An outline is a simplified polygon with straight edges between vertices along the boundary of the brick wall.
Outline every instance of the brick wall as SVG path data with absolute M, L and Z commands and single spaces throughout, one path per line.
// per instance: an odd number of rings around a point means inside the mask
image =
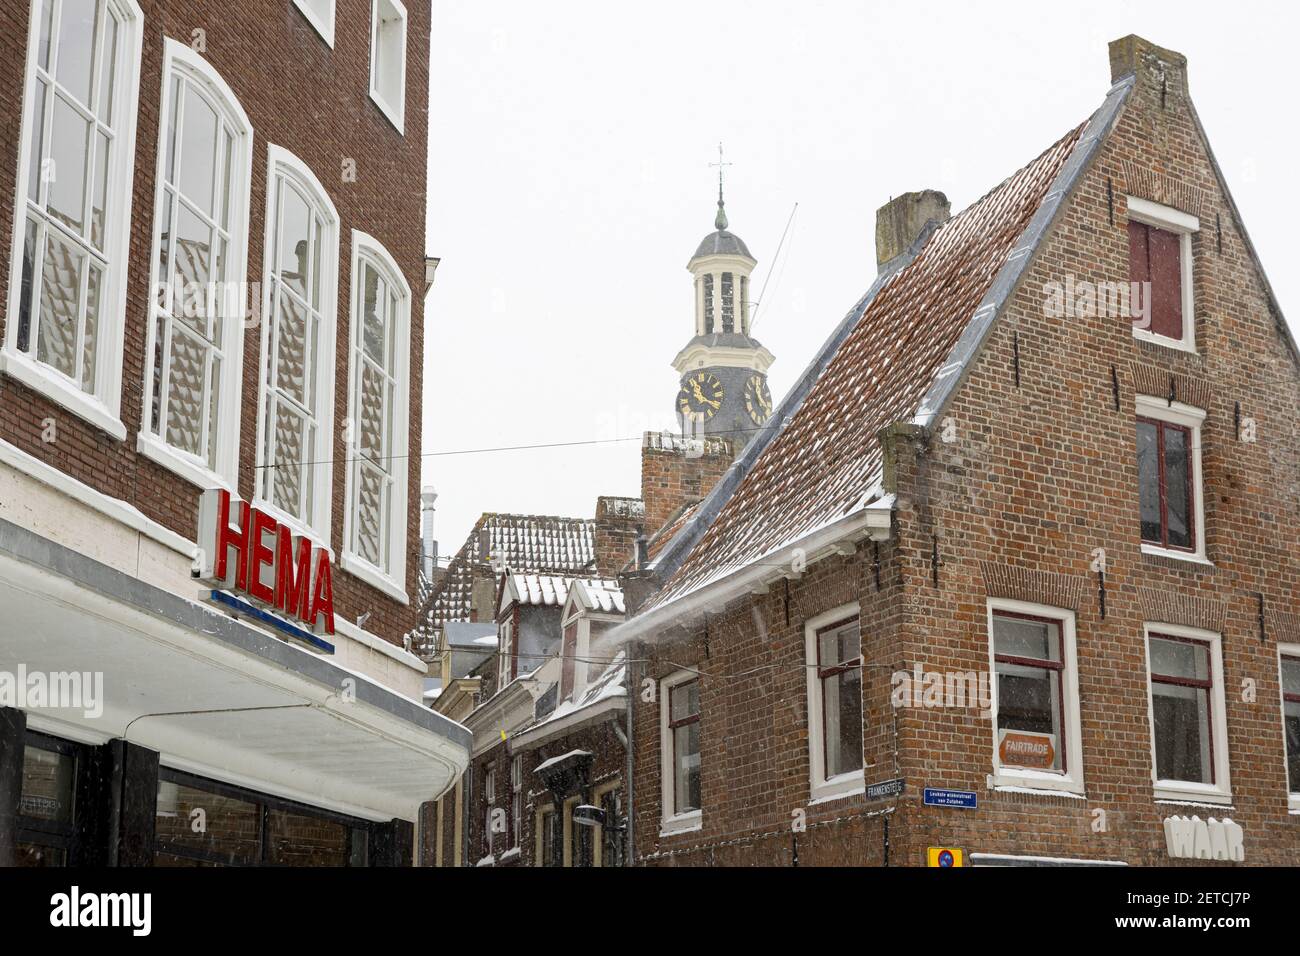
M 410 446 L 408 481 L 406 588 L 414 596 L 418 566 L 424 264 L 424 224 L 427 138 L 429 6 L 417 4 L 408 7 L 405 136 L 398 133 L 369 98 L 370 0 L 337 0 L 334 49 L 329 48 L 289 0 L 261 0 L 235 4 L 201 0 L 185 3 L 142 0 L 144 24 L 125 326 L 121 417 L 128 434 L 121 443 L 37 393 L 7 378 L 0 380 L 0 438 L 108 495 L 128 502 L 166 527 L 192 540 L 196 532 L 198 488 L 136 452 L 147 358 L 147 289 L 152 240 L 164 36 L 187 42 L 197 28 L 205 31 L 206 58 L 231 86 L 255 128 L 247 257 L 248 281 L 262 282 L 268 143 L 291 150 L 315 172 L 339 212 L 340 222 L 334 459 L 346 459 L 343 424 L 347 416 L 351 229 L 373 234 L 392 254 L 412 289 L 411 315 Z M 19 131 L 30 2 L 9 0 L 0 7 L 0 189 L 0 219 L 6 240 L 0 243 L 0 301 L 7 301 Z M 350 619 L 371 611 L 368 629 L 396 643 L 414 622 L 413 611 L 340 570 L 334 578 L 336 612 Z M 238 491 L 246 499 L 253 494 L 256 452 L 261 329 L 253 325 L 245 333 Z M 333 548 L 341 554 L 346 469 L 333 468 Z M 54 420 L 58 439 L 48 443 L 40 439 L 45 419 Z M 356 182 L 343 182 L 344 160 L 356 160 Z
M 642 499 L 645 504 L 645 532 L 650 536 L 665 524 L 684 505 L 703 499 L 734 461 L 729 443 L 720 439 L 686 440 L 656 433 L 645 433 L 642 451 Z
M 1289 864 L 1300 845 L 1300 817 L 1288 813 L 1277 655 L 1278 641 L 1294 641 L 1300 565 L 1292 540 L 1300 495 L 1300 375 L 1194 125 L 1180 57 L 1165 54 L 1163 71 L 1142 60 L 1136 90 L 942 417 L 954 425 L 952 442 L 935 436 L 891 437 L 889 481 L 898 494 L 894 542 L 881 548 L 882 591 L 875 591 L 873 551 L 818 562 L 800 578 L 710 612 L 681 631 L 657 635 L 645 673 L 656 680 L 684 666 L 702 671 L 703 829 L 660 838 L 658 708 L 637 705 L 636 779 L 638 862 L 660 864 L 773 863 L 854 863 L 882 862 L 886 821 L 891 864 L 922 865 L 927 845 L 954 845 L 977 851 L 1175 865 L 1166 850 L 1161 820 L 1168 815 L 1230 816 L 1244 828 L 1247 863 Z M 1075 610 L 1085 798 L 991 789 L 993 733 L 978 708 L 891 708 L 886 675 L 917 664 L 944 670 L 988 672 L 987 599 L 1006 596 Z M 1144 621 L 1192 624 L 1221 632 L 1233 805 L 1229 809 L 1158 802 L 1153 791 Z M 1127 318 L 1045 316 L 1044 287 L 1069 275 L 1088 281 L 1128 281 L 1127 192 L 1194 212 L 1202 225 L 1193 242 L 1196 355 L 1135 340 Z M 903 776 L 908 788 L 901 798 L 870 802 L 861 795 L 809 806 L 806 693 L 803 684 L 803 620 L 852 599 L 862 604 L 867 783 Z M 1202 435 L 1207 553 L 1211 566 L 1142 554 L 1139 537 L 1134 389 L 1168 395 L 1171 387 L 1180 401 L 1201 403 L 1208 413 Z M 976 811 L 923 807 L 919 791 L 928 785 L 977 791 Z M 1238 439 L 1237 414 L 1256 420 L 1257 441 Z M 1106 550 L 1105 615 L 1095 562 L 1098 547 Z M 802 810 L 806 833 L 791 825 Z

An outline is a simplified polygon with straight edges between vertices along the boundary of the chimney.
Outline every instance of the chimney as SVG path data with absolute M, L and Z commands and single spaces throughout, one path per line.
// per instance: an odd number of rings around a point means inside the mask
M 601 496 L 597 501 L 593 540 L 596 563 L 596 573 L 602 577 L 612 579 L 635 559 L 635 543 L 645 516 L 645 509 L 643 500 L 623 497 Z
M 644 513 L 641 524 L 646 534 L 652 535 L 659 530 L 685 506 L 703 499 L 727 472 L 734 460 L 732 446 L 727 440 L 714 437 L 697 439 L 656 432 L 646 432 L 643 436 L 642 461 L 642 500 L 644 504 Z
M 1137 79 L 1136 93 L 1153 105 L 1158 103 L 1162 109 L 1171 109 L 1187 97 L 1187 59 L 1183 54 L 1163 48 L 1143 38 L 1131 34 L 1109 43 L 1109 55 L 1112 84 L 1131 74 L 1135 74 Z
M 424 486 L 421 491 L 421 559 L 426 579 L 431 579 L 436 568 L 437 560 L 437 543 L 434 539 L 434 523 L 436 508 L 437 493 L 434 486 Z
M 903 194 L 893 199 L 877 211 L 876 230 L 876 243 L 878 272 L 884 272 L 889 263 L 906 252 L 920 236 L 930 222 L 942 223 L 950 217 L 950 204 L 944 193 L 934 190 L 925 190 Z

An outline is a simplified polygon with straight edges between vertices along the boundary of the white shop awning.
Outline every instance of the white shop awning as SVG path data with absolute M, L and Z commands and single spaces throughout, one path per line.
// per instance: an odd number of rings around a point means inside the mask
M 466 769 L 471 735 L 466 728 L 375 682 L 203 604 L 137 579 L 0 519 L 0 672 L 102 674 L 102 714 L 87 714 L 84 708 L 23 707 L 33 728 L 94 744 L 117 738 L 160 752 L 163 765 L 370 820 L 416 819 L 419 805 L 444 793 Z

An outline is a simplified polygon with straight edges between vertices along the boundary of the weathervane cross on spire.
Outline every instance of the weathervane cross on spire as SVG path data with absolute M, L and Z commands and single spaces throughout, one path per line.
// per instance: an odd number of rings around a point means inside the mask
M 718 212 L 715 218 L 715 228 L 719 230 L 725 230 L 728 224 L 724 209 L 723 186 L 724 169 L 735 164 L 724 161 L 723 143 L 719 142 L 718 147 L 719 159 L 717 163 L 709 163 L 710 168 L 717 167 L 719 171 L 719 181 Z

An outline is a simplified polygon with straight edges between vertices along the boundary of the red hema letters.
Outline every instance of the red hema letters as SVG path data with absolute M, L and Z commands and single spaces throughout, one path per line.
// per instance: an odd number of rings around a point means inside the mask
M 314 633 L 334 634 L 334 618 L 331 567 L 328 550 L 313 546 L 309 539 L 295 534 L 269 514 L 231 497 L 230 491 L 209 488 L 200 498 L 199 537 L 200 548 L 196 576 L 217 588 L 244 592 L 248 597 L 308 626 Z

